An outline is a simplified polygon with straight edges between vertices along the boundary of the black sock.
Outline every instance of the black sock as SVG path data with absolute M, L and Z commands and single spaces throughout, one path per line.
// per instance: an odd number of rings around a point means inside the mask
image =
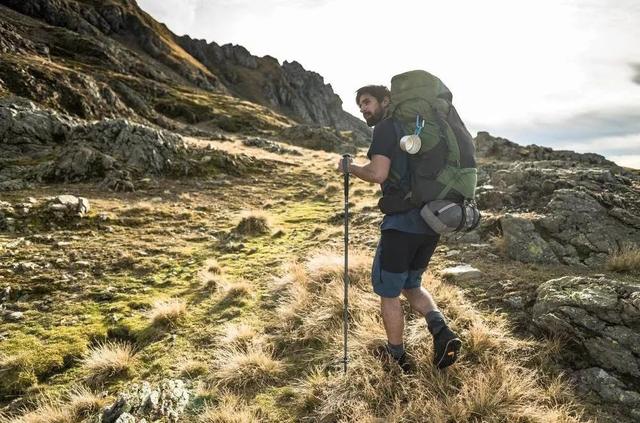
M 428 327 L 429 332 L 434 336 L 435 336 L 446 326 L 446 322 L 441 312 L 437 310 L 435 310 L 427 313 L 425 317 Z
M 400 359 L 405 352 L 404 346 L 403 344 L 395 345 L 388 342 L 387 343 L 387 349 L 389 352 L 396 360 Z

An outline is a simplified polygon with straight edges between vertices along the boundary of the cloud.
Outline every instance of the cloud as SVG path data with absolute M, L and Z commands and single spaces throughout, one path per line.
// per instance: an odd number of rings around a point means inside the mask
M 640 169 L 640 153 L 635 155 L 623 155 L 617 156 L 615 155 L 607 156 L 608 159 L 614 162 L 619 165 L 636 169 Z
M 552 145 L 583 143 L 588 146 L 591 140 L 610 138 L 620 139 L 622 137 L 640 134 L 640 107 L 625 107 L 600 110 L 594 110 L 578 113 L 565 118 L 552 119 L 548 118 L 536 118 L 529 122 L 522 123 L 518 122 L 504 124 L 492 125 L 487 130 L 500 136 L 511 137 L 517 142 L 534 143 L 546 143 Z M 475 122 L 469 125 L 473 129 L 480 127 L 479 123 Z M 640 145 L 634 146 L 640 153 Z
M 637 83 L 635 84 L 640 84 L 640 64 L 632 64 L 632 67 L 635 71 L 635 75 L 633 79 L 633 82 Z

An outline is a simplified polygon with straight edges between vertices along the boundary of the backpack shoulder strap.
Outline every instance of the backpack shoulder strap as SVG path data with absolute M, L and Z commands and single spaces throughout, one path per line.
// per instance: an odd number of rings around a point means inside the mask
M 401 179 L 402 175 L 400 175 L 398 171 L 391 166 L 389 170 L 389 180 L 399 187 L 401 186 Z M 391 118 L 395 131 L 396 138 L 396 142 L 398 142 L 404 134 L 404 130 L 402 126 L 398 120 L 394 118 Z

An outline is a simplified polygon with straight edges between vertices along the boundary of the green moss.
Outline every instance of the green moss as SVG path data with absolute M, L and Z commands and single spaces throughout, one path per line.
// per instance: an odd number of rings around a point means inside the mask
M 19 393 L 60 371 L 72 365 L 86 350 L 88 343 L 87 337 L 75 328 L 61 328 L 43 338 L 17 333 L 4 343 L 2 352 L 5 357 L 0 363 L 0 395 L 7 395 Z
M 265 416 L 267 421 L 290 422 L 295 422 L 300 420 L 293 414 L 291 404 L 294 402 L 298 395 L 292 387 L 286 386 L 282 387 L 275 387 L 269 388 L 266 392 L 258 394 L 255 398 L 254 403 L 260 411 L 260 414 Z

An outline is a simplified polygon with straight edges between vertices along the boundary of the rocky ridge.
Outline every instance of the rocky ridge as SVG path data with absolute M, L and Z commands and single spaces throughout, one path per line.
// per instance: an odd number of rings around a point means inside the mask
M 313 123 L 334 128 L 344 131 L 354 131 L 356 139 L 364 145 L 370 135 L 370 130 L 362 121 L 343 111 L 342 100 L 334 93 L 330 84 L 325 84 L 322 76 L 314 72 L 305 70 L 301 64 L 295 61 L 279 64 L 278 60 L 270 56 L 258 57 L 253 55 L 242 46 L 229 44 L 221 46 L 214 42 L 208 43 L 204 40 L 193 39 L 186 35 L 176 38 L 175 40 L 187 51 L 220 77 L 231 90 L 244 98 L 300 118 L 302 122 Z
M 501 138 L 495 138 L 486 133 L 479 133 L 475 140 L 478 154 L 485 162 L 479 169 L 477 200 L 480 208 L 494 213 L 497 217 L 492 222 L 494 229 L 503 235 L 509 257 L 523 262 L 553 264 L 561 263 L 571 265 L 594 267 L 602 266 L 609 255 L 632 245 L 640 245 L 640 175 L 636 172 L 620 167 L 596 154 L 582 154 L 536 146 L 521 146 Z
M 221 129 L 233 132 L 278 129 L 295 121 L 353 132 L 355 138 L 364 144 L 371 133 L 363 122 L 343 111 L 341 100 L 317 73 L 307 71 L 297 62 L 280 64 L 272 57 L 257 58 L 240 46 L 210 44 L 176 36 L 140 9 L 134 0 L 123 0 L 104 2 L 65 0 L 1 0 L 0 5 L 0 55 L 0 94 L 15 94 L 82 118 L 128 117 L 143 123 L 154 123 L 167 129 L 191 131 L 190 125 L 201 124 L 200 130 Z M 253 109 L 246 113 L 246 105 L 236 104 L 240 118 L 227 113 L 238 99 L 253 101 Z
M 249 157 L 235 156 L 212 149 L 200 152 L 187 148 L 182 138 L 176 134 L 134 123 L 124 119 L 107 119 L 95 122 L 87 122 L 47 109 L 43 109 L 28 100 L 12 97 L 0 98 L 0 149 L 3 153 L 0 163 L 0 191 L 26 189 L 34 182 L 76 182 L 93 180 L 100 181 L 103 186 L 116 190 L 130 191 L 135 188 L 134 182 L 146 177 L 198 175 L 206 171 L 210 173 L 242 174 L 256 165 Z

